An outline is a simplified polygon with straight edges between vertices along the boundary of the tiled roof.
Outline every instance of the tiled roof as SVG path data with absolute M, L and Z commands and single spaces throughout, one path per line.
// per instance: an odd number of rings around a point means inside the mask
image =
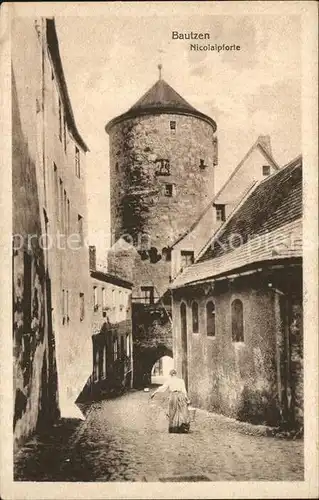
M 138 110 L 143 108 L 158 107 L 164 107 L 171 106 L 193 112 L 197 110 L 192 106 L 179 94 L 168 84 L 164 80 L 160 79 L 129 109 L 132 110 Z
M 298 158 L 268 178 L 261 182 L 217 232 L 207 245 L 195 264 L 185 269 L 172 283 L 171 288 L 177 288 L 192 283 L 218 276 L 254 263 L 298 257 L 302 257 L 302 159 Z
M 190 115 L 195 116 L 207 122 L 212 126 L 214 131 L 217 129 L 216 123 L 213 119 L 197 110 L 192 106 L 168 84 L 164 80 L 160 79 L 127 111 L 127 112 L 111 120 L 105 127 L 107 132 L 108 132 L 113 125 L 123 120 L 143 115 L 164 113 Z
M 46 21 L 46 29 L 48 49 L 50 53 L 55 71 L 58 79 L 61 92 L 61 98 L 63 102 L 67 125 L 75 140 L 82 149 L 86 152 L 89 150 L 78 130 L 76 125 L 71 103 L 65 78 L 61 59 L 59 49 L 59 44 L 55 24 L 55 20 L 47 18 Z
M 130 281 L 126 280 L 119 276 L 112 273 L 106 272 L 105 271 L 100 269 L 95 269 L 97 270 L 90 270 L 90 273 L 91 277 L 103 282 L 117 285 L 121 287 L 131 289 L 133 285 Z
M 224 254 L 232 251 L 232 246 L 236 245 L 236 234 L 242 243 L 246 243 L 249 238 L 272 231 L 297 219 L 302 216 L 302 161 L 300 156 L 298 158 L 271 176 L 262 181 L 239 208 L 235 212 L 232 217 L 228 219 L 218 232 L 218 237 L 216 241 L 212 241 L 207 250 L 202 253 L 198 260 L 202 261 L 220 256 Z
M 175 240 L 171 247 L 172 248 L 190 233 L 201 221 L 204 216 L 213 205 L 221 202 L 223 205 L 223 200 L 219 200 L 224 194 L 228 187 L 229 183 L 240 169 L 251 153 L 258 147 L 264 155 L 270 162 L 277 171 L 279 167 L 272 156 L 270 145 L 267 149 L 264 143 L 268 141 L 270 143 L 270 136 L 259 136 L 255 143 L 252 146 L 241 161 L 233 171 L 226 181 L 193 224 L 180 236 Z M 248 185 L 243 193 L 243 197 L 245 197 L 248 191 L 255 185 L 257 181 L 253 181 L 250 185 Z

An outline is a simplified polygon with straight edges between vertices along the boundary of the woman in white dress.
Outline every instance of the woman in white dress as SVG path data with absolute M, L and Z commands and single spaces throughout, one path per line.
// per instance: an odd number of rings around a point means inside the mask
M 169 408 L 169 433 L 187 433 L 190 429 L 190 420 L 188 406 L 189 402 L 184 380 L 178 377 L 175 369 L 170 370 L 170 378 L 161 386 L 152 393 L 151 398 L 155 397 L 155 394 L 161 392 L 170 391 Z

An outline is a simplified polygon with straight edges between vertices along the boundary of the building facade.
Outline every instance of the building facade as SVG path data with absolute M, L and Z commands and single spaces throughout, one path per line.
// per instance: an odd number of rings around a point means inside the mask
M 178 370 L 186 381 L 193 404 L 242 420 L 273 425 L 284 423 L 289 426 L 303 426 L 303 342 L 302 313 L 302 161 L 299 157 L 285 167 L 258 184 L 231 216 L 209 240 L 195 263 L 180 274 L 172 284 L 173 296 L 173 326 L 174 354 Z
M 58 414 L 58 407 L 62 417 L 83 416 L 74 403 L 89 375 L 91 367 L 90 309 L 86 305 L 91 296 L 90 291 L 88 250 L 85 244 L 87 233 L 87 216 L 85 184 L 85 157 L 88 150 L 76 127 L 61 61 L 54 19 L 19 18 L 13 20 L 12 41 L 13 198 L 13 300 L 14 322 L 13 328 L 14 346 L 15 436 L 18 441 L 35 429 L 43 412 L 53 416 Z
M 196 259 L 206 243 L 207 238 L 207 234 L 214 234 L 218 229 L 231 215 L 233 211 L 245 196 L 255 188 L 256 184 L 278 170 L 279 168 L 272 154 L 270 136 L 260 136 L 233 171 L 223 186 L 216 194 L 212 193 L 211 199 L 197 220 L 187 228 L 186 232 L 175 241 L 171 246 L 171 274 L 173 279 L 190 263 Z
M 90 247 L 90 263 L 92 306 L 92 349 L 93 357 L 92 374 L 79 399 L 98 399 L 122 392 L 123 390 L 131 388 L 133 383 L 132 311 L 131 306 L 132 283 L 118 276 L 107 271 L 96 264 L 96 252 L 95 247 Z

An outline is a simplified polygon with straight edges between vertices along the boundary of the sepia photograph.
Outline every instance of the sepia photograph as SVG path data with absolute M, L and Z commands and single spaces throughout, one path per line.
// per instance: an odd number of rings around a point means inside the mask
M 316 36 L 315 26 L 305 55 L 305 19 L 316 18 L 315 2 L 185 2 L 84 2 L 7 4 L 1 47 L 11 38 L 3 87 L 9 97 L 10 142 L 8 146 L 11 184 L 6 191 L 11 211 L 2 206 L 3 216 L 11 226 L 6 273 L 6 306 L 10 311 L 4 330 L 6 381 L 5 401 L 12 434 L 8 444 L 13 485 L 5 498 L 138 498 L 134 485 L 141 486 L 140 498 L 231 498 L 315 498 L 318 494 L 316 463 L 318 459 L 318 374 L 306 370 L 317 369 L 317 227 L 309 227 L 316 220 L 317 153 L 308 153 L 317 139 L 312 127 L 316 116 L 305 113 L 316 94 L 317 80 L 307 92 L 304 81 Z M 100 484 L 100 490 L 85 489 Z

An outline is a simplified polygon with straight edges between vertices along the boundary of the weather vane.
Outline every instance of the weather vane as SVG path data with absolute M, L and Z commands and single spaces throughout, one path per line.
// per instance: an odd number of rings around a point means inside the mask
M 162 64 L 158 64 L 159 75 L 159 79 L 161 79 L 162 73 L 161 74 L 162 68 Z
M 164 52 L 164 50 L 160 49 L 158 49 L 158 51 L 160 55 L 160 61 L 157 67 L 158 67 L 159 73 L 159 79 L 163 78 L 162 77 L 162 67 L 163 69 L 162 60 L 162 55 Z

